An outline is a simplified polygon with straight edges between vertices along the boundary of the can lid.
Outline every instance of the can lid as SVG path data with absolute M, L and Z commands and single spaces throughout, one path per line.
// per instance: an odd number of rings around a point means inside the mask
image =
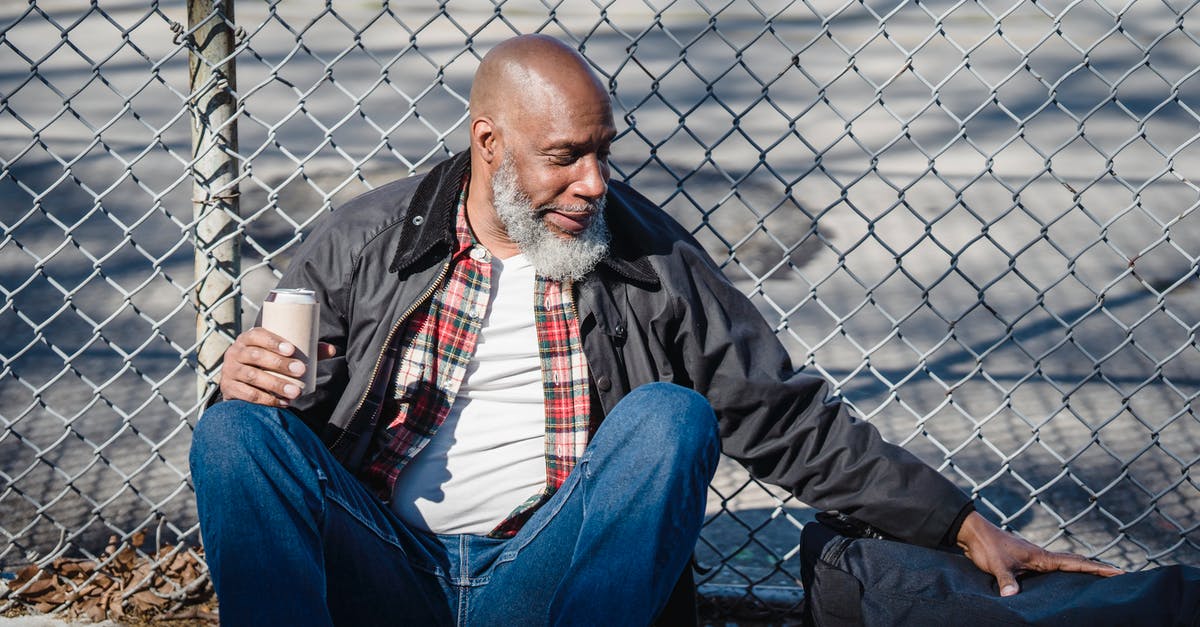
M 265 302 L 295 304 L 311 304 L 316 302 L 314 290 L 300 288 L 284 288 L 280 289 L 272 289 Z

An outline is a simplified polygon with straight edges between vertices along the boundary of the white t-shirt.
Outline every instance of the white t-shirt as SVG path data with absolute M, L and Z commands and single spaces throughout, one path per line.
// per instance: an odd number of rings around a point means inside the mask
M 522 254 L 502 261 L 493 256 L 489 300 L 477 346 L 448 417 L 425 448 L 403 468 L 393 488 L 391 508 L 403 520 L 416 529 L 448 534 L 488 534 L 525 500 L 541 492 L 545 484 L 545 414 L 540 357 L 534 318 L 534 269 Z

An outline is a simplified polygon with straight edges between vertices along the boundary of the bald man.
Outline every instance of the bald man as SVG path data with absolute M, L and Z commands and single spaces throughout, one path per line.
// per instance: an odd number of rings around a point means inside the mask
M 481 61 L 470 95 L 470 150 L 441 163 L 425 175 L 391 183 L 353 200 L 320 225 L 297 252 L 279 286 L 314 290 L 320 306 L 320 358 L 315 389 L 299 390 L 294 380 L 305 371 L 292 345 L 258 327 L 243 333 L 225 355 L 220 402 L 205 413 L 195 429 L 191 461 L 203 537 L 224 625 L 300 624 L 647 624 L 659 617 L 689 560 L 704 516 L 706 488 L 722 452 L 745 465 L 754 476 L 790 489 L 807 504 L 842 511 L 897 538 L 927 546 L 958 544 L 979 567 L 995 575 L 1004 595 L 1017 592 L 1017 571 L 1067 569 L 1110 575 L 1118 571 L 1071 555 L 1050 554 L 991 525 L 972 510 L 970 499 L 945 479 L 828 398 L 825 381 L 795 372 L 783 348 L 749 301 L 728 283 L 689 233 L 630 187 L 609 180 L 608 153 L 615 131 L 608 93 L 577 52 L 553 39 L 533 34 L 500 43 Z

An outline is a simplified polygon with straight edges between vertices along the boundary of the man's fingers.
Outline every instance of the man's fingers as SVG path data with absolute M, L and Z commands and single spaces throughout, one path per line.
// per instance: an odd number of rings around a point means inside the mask
M 227 400 L 241 400 L 260 405 L 285 408 L 290 405 L 288 400 L 277 396 L 271 393 L 239 381 L 232 381 L 222 385 L 222 395 Z
M 240 335 L 227 352 L 225 358 L 226 364 L 244 365 L 295 377 L 302 376 L 305 371 L 305 364 L 300 360 L 291 357 L 295 352 L 295 347 L 278 336 L 260 327 L 256 327 Z
M 305 373 L 305 364 L 292 356 L 297 348 L 277 335 L 260 327 L 256 327 L 239 335 L 234 343 L 225 353 L 220 385 L 222 396 L 227 399 L 235 399 L 273 407 L 286 407 L 302 393 L 301 384 L 298 380 Z
M 251 367 L 243 366 L 240 371 L 243 375 L 241 380 L 252 387 L 272 393 L 276 396 L 286 399 L 292 399 L 299 396 L 301 389 L 297 381 L 285 379 L 269 372 Z
M 1047 553 L 1046 566 L 1038 569 L 1047 572 L 1057 570 L 1093 574 L 1108 577 L 1123 574 L 1124 570 L 1069 553 Z
M 1065 571 L 1087 573 L 1105 576 L 1121 574 L 1122 570 L 1069 553 L 1052 553 L 1014 535 L 999 529 L 976 512 L 972 512 L 964 520 L 957 539 L 966 556 L 980 569 L 993 575 L 996 579 L 1001 596 L 1010 596 L 1018 593 L 1020 589 L 1015 576 L 1019 572 L 1038 572 Z
M 286 356 L 293 354 L 296 348 L 284 338 L 262 327 L 255 327 L 239 335 L 238 341 L 248 346 L 258 346 Z
M 1014 574 L 1006 569 L 999 573 L 995 574 L 1001 597 L 1013 596 L 1019 592 L 1019 586 L 1015 578 Z
M 235 343 L 226 353 L 222 373 L 222 396 L 278 407 L 280 402 L 296 398 L 301 392 L 298 382 L 282 377 L 300 377 L 304 371 L 303 362 L 277 353 L 278 346 L 262 346 L 263 342 L 272 345 L 278 337 L 264 330 L 256 329 L 241 335 Z
M 317 359 L 325 359 L 334 357 L 337 353 L 336 346 L 325 342 L 318 342 Z
M 235 361 L 240 364 L 249 366 L 294 377 L 302 376 L 305 371 L 305 365 L 301 360 L 282 355 L 269 349 L 255 346 L 249 346 L 235 353 Z
M 260 368 L 239 363 L 227 362 L 223 367 L 221 387 L 223 396 L 228 399 L 235 398 L 263 404 L 276 405 L 273 399 L 288 400 L 298 397 L 302 389 L 297 381 L 285 379 Z M 268 403 L 262 403 L 260 393 L 268 395 L 273 400 Z M 245 390 L 254 390 L 253 395 Z

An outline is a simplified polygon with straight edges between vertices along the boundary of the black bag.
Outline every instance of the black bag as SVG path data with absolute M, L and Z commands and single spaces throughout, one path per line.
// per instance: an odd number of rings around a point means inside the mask
M 1000 597 L 994 577 L 977 569 L 965 556 L 954 552 L 926 548 L 887 539 L 853 519 L 834 513 L 824 513 L 803 528 L 801 540 L 801 569 L 806 601 L 805 614 L 807 623 L 816 627 L 858 625 L 969 625 L 973 627 L 1000 625 L 1170 626 L 1200 626 L 1200 568 L 1173 565 L 1107 578 L 1085 574 L 1057 572 L 1020 577 L 1021 592 L 1011 597 Z

